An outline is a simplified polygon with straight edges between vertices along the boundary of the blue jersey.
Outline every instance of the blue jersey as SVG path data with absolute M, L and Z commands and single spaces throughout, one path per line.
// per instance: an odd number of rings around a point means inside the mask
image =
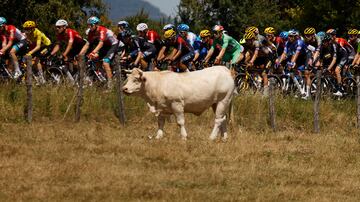
M 284 52 L 287 56 L 290 56 L 295 55 L 296 52 L 300 52 L 300 56 L 302 54 L 306 54 L 306 45 L 304 41 L 300 39 L 298 39 L 293 42 L 291 42 L 288 40 L 285 45 Z

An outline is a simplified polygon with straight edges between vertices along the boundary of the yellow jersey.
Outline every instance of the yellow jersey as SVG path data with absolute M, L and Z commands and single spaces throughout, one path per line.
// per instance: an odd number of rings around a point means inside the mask
M 36 27 L 33 32 L 27 35 L 27 38 L 30 42 L 35 43 L 37 44 L 35 45 L 40 45 L 47 46 L 51 45 L 51 42 L 49 38 L 45 36 L 45 34 L 38 29 Z

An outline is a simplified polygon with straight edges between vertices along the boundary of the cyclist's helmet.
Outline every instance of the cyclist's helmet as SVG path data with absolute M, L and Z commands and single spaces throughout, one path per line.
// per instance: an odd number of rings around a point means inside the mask
M 202 37 L 202 38 L 210 36 L 211 34 L 209 30 L 202 30 L 200 33 L 200 37 Z
M 98 17 L 94 16 L 91 17 L 87 20 L 87 24 L 92 25 L 99 24 L 100 20 Z
M 254 39 L 256 37 L 254 32 L 248 32 L 244 34 L 244 38 L 245 40 Z
M 319 38 L 320 36 L 320 39 L 323 39 L 326 34 L 325 32 L 321 31 L 316 34 Z
M 23 28 L 26 29 L 31 29 L 36 27 L 36 25 L 34 21 L 27 21 L 23 24 Z
M 288 31 L 288 36 L 298 36 L 299 34 L 297 30 L 293 29 L 292 29 Z
M 356 29 L 351 29 L 348 31 L 348 35 L 358 35 L 359 31 Z
M 322 41 L 325 42 L 329 42 L 332 38 L 333 37 L 329 34 L 325 34 L 325 35 Z
M 249 26 L 251 27 L 247 27 L 245 30 L 246 34 L 248 32 L 254 32 L 258 31 L 258 28 L 254 26 Z
M 170 29 L 171 30 L 167 30 L 164 34 L 164 38 L 166 39 L 169 39 L 175 37 L 176 36 L 176 32 L 174 30 Z
M 175 26 L 172 24 L 166 24 L 163 28 L 164 31 L 171 30 L 169 29 L 175 30 Z
M 58 26 L 68 26 L 68 22 L 66 20 L 62 19 L 61 19 L 57 21 L 55 25 Z
M 305 35 L 312 35 L 316 33 L 316 32 L 315 28 L 311 27 L 309 27 L 305 29 L 304 32 Z
M 326 31 L 326 33 L 332 35 L 336 35 L 337 34 L 335 29 L 330 29 Z
M 272 27 L 267 27 L 264 31 L 265 34 L 275 34 L 276 30 Z
M 190 30 L 189 26 L 186 24 L 180 24 L 179 26 L 178 24 L 177 31 L 181 32 L 184 31 L 186 32 Z
M 282 31 L 279 36 L 283 39 L 287 39 L 288 37 L 288 32 L 286 31 Z
M 129 28 L 129 23 L 126 21 L 119 21 L 118 24 L 118 26 L 120 26 L 124 28 Z
M 129 30 L 123 30 L 125 31 L 121 32 L 121 37 L 124 38 L 131 37 L 132 36 L 132 32 Z
M 7 22 L 5 18 L 4 17 L 0 17 L 0 26 L 2 26 L 6 24 Z
M 224 30 L 224 27 L 220 25 L 215 25 L 212 29 L 212 31 L 216 32 L 220 32 Z
M 136 30 L 139 31 L 144 31 L 148 29 L 148 25 L 145 23 L 141 23 L 137 25 Z

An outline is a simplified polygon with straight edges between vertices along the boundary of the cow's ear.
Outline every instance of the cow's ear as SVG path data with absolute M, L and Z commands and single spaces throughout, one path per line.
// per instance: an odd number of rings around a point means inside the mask
M 145 76 L 141 76 L 141 80 L 143 83 L 147 81 L 145 80 L 147 80 Z

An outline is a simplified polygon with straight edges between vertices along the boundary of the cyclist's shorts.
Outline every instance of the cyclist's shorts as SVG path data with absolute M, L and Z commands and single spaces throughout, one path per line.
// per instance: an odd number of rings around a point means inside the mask
M 237 63 L 237 62 L 239 59 L 242 52 L 242 49 L 239 49 L 237 50 L 232 53 L 225 53 L 222 60 L 224 62 L 230 62 L 231 60 L 231 64 L 233 64 Z
M 343 68 L 347 63 L 348 65 L 348 57 L 346 56 L 342 56 L 344 57 L 338 57 L 336 63 L 338 67 Z
M 143 57 L 145 61 L 150 62 L 151 60 L 152 59 L 156 57 L 156 55 L 157 51 L 155 47 L 153 48 L 149 48 L 149 49 L 144 51 L 143 53 Z
M 26 40 L 22 40 L 12 46 L 12 49 L 15 49 L 17 53 L 21 52 L 25 52 L 27 50 L 28 46 L 28 44 Z
M 115 45 L 107 46 L 103 46 L 103 48 L 101 48 L 99 54 L 100 58 L 103 58 L 103 61 L 107 63 L 111 63 L 109 62 L 112 61 L 118 49 L 118 44 L 113 44 Z
M 190 52 L 186 54 L 181 57 L 180 62 L 185 65 L 188 65 L 190 61 L 191 62 L 192 61 L 195 55 L 194 52 Z

